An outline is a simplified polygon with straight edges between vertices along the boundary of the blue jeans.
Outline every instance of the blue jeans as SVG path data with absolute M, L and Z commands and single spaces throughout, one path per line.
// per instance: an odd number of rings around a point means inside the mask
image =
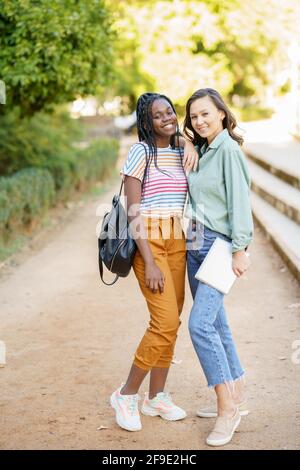
M 207 380 L 209 387 L 235 380 L 243 376 L 244 372 L 239 360 L 227 319 L 223 303 L 224 294 L 213 288 L 199 281 L 194 277 L 216 237 L 222 238 L 227 241 L 232 241 L 224 235 L 204 227 L 202 235 L 202 242 L 199 250 L 187 250 L 187 262 L 189 283 L 194 301 L 189 320 L 189 332 L 197 355 Z

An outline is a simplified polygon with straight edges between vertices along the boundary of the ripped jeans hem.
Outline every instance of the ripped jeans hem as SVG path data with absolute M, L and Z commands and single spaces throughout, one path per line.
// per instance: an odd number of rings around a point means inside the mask
M 230 394 L 234 393 L 235 386 L 235 382 L 236 382 L 239 380 L 243 379 L 244 382 L 245 378 L 245 371 L 243 371 L 241 375 L 235 379 L 229 380 L 225 380 L 222 382 L 218 382 L 214 384 L 207 384 L 208 388 L 213 388 L 217 386 L 218 385 L 226 385 Z

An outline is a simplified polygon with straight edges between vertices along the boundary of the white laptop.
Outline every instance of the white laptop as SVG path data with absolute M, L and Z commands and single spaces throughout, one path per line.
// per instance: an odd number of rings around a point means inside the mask
M 215 288 L 226 295 L 232 286 L 237 277 L 232 270 L 232 248 L 231 243 L 217 237 L 211 247 L 195 276 L 195 278 L 210 286 Z

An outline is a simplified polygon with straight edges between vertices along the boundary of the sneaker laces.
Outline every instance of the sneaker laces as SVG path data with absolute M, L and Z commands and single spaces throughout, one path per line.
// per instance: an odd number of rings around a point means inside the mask
M 161 400 L 166 403 L 170 405 L 173 405 L 173 402 L 171 396 L 169 392 L 160 392 L 157 397 L 160 401 Z
M 128 409 L 131 415 L 133 415 L 137 414 L 137 406 L 139 398 L 137 395 L 131 395 L 133 396 L 128 395 L 127 394 L 126 399 L 124 395 L 124 398 L 128 406 Z

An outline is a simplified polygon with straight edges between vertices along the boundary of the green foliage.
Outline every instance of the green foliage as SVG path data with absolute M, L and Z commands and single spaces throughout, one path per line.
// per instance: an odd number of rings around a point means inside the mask
M 113 79 L 109 88 L 105 93 L 106 97 L 110 98 L 117 95 L 122 97 L 122 107 L 121 112 L 126 113 L 131 112 L 135 107 L 137 97 L 142 93 L 149 89 L 153 89 L 154 85 L 154 81 L 152 77 L 148 75 L 142 67 L 143 58 L 140 51 L 140 43 L 136 19 L 127 14 L 128 1 L 124 0 L 118 1 L 117 9 L 115 0 L 107 0 L 114 12 L 114 17 L 113 30 L 118 38 L 114 45 L 115 49 L 115 59 L 113 75 Z M 139 6 L 135 0 L 135 7 Z
M 300 15 L 299 0 L 270 0 L 266 2 L 254 0 L 164 0 L 54 0 L 0 0 L 0 80 L 5 81 L 7 92 L 7 104 L 0 107 L 0 114 L 16 106 L 20 107 L 22 115 L 32 115 L 40 110 L 50 110 L 55 104 L 68 102 L 79 96 L 93 95 L 105 99 L 117 95 L 123 98 L 125 112 L 134 107 L 137 96 L 144 91 L 156 90 L 168 94 L 180 107 L 184 106 L 186 99 L 195 89 L 205 86 L 212 86 L 231 99 L 238 95 L 246 98 L 256 96 L 263 104 L 267 87 L 274 94 L 283 84 L 282 73 L 288 74 L 290 63 L 287 52 L 292 41 L 298 40 Z
M 54 104 L 72 101 L 76 96 L 101 93 L 109 83 L 113 66 L 113 46 L 114 36 L 111 26 L 111 14 L 106 5 L 104 0 L 50 0 L 0 0 L 0 78 L 6 83 L 7 99 L 6 110 L 11 106 L 19 106 L 23 115 L 32 115 L 39 110 L 51 108 Z M 4 107 L 0 107 L 0 112 L 4 112 Z
M 273 110 L 269 108 L 266 108 L 260 107 L 256 105 L 249 105 L 245 107 L 235 110 L 233 109 L 234 112 L 239 121 L 243 121 L 243 122 L 260 120 L 265 119 L 269 119 L 271 118 L 273 114 Z
M 14 237 L 19 231 L 29 227 L 46 209 L 50 207 L 54 200 L 55 195 L 54 188 L 54 181 L 51 175 L 47 170 L 29 168 L 20 171 L 9 177 L 0 177 L 0 238 L 5 239 Z
M 56 193 L 62 199 L 66 199 L 71 192 L 77 189 L 81 189 L 89 181 L 100 179 L 105 176 L 107 169 L 111 167 L 116 160 L 118 153 L 118 145 L 115 140 L 108 139 L 94 140 L 88 147 L 80 148 L 79 142 L 86 137 L 82 129 L 82 125 L 76 120 L 71 119 L 67 113 L 61 112 L 51 115 L 38 113 L 31 118 L 20 118 L 15 112 L 4 116 L 0 117 L 0 175 L 10 175 L 23 168 L 31 167 L 47 169 L 54 179 Z
M 119 148 L 119 141 L 112 139 L 99 139 L 92 141 L 88 148 L 85 149 L 78 152 L 75 167 L 76 188 L 80 190 L 84 189 L 91 182 L 103 180 L 109 176 L 116 164 Z
M 70 152 L 64 155 L 59 155 L 48 160 L 36 161 L 37 168 L 24 168 L 10 176 L 0 176 L 0 241 L 5 242 L 14 238 L 40 220 L 43 216 L 48 207 L 69 198 L 76 191 L 86 190 L 94 182 L 105 179 L 114 169 L 118 157 L 119 143 L 113 139 L 100 139 L 94 141 L 85 149 L 75 148 Z M 43 163 L 44 168 L 40 168 Z
M 208 0 L 156 1 L 130 0 L 123 3 L 128 18 L 134 23 L 138 33 L 136 41 L 139 45 L 139 54 L 141 58 L 140 70 L 154 81 L 153 89 L 166 94 L 182 109 L 189 95 L 197 89 L 209 86 L 217 89 L 231 100 L 238 96 L 243 97 L 252 102 L 254 96 L 264 107 L 267 89 L 275 94 L 279 87 L 280 75 L 284 69 L 288 71 L 290 64 L 286 53 L 291 41 L 299 37 L 300 6 L 298 0 L 260 2 L 259 0 L 249 0 L 245 2 L 241 0 Z
M 126 78 L 121 64 L 115 67 L 115 55 L 117 36 L 112 24 L 112 13 L 107 0 L 64 0 L 0 0 L 0 78 L 6 85 L 6 105 L 0 105 L 0 239 L 11 239 L 17 233 L 39 219 L 46 208 L 69 197 L 74 191 L 83 189 L 95 181 L 105 178 L 114 167 L 118 154 L 118 144 L 111 140 L 94 141 L 83 149 L 78 143 L 86 138 L 80 124 L 70 118 L 67 113 L 57 111 L 59 103 L 67 103 L 80 96 L 109 94 L 104 90 L 115 87 L 120 77 Z M 138 69 L 137 62 L 133 56 L 128 68 Z M 131 85 L 119 90 L 127 95 Z M 122 46 L 117 54 L 123 56 Z
M 62 200 L 67 200 L 74 191 L 83 191 L 89 187 L 94 182 L 102 180 L 108 177 L 114 168 L 118 157 L 119 143 L 113 139 L 98 139 L 92 141 L 88 147 L 83 149 L 77 148 L 73 148 L 72 152 L 66 157 L 62 159 L 55 159 L 46 164 L 46 168 L 50 171 L 54 178 L 57 195 L 57 199 Z
M 81 126 L 75 121 L 71 119 L 67 113 L 61 112 L 50 115 L 39 113 L 31 118 L 21 118 L 17 112 L 12 112 L 0 117 L 0 175 L 9 175 L 23 168 L 30 167 L 47 167 L 47 165 L 56 160 L 65 158 L 67 159 L 72 150 L 72 142 L 80 140 L 83 136 Z

